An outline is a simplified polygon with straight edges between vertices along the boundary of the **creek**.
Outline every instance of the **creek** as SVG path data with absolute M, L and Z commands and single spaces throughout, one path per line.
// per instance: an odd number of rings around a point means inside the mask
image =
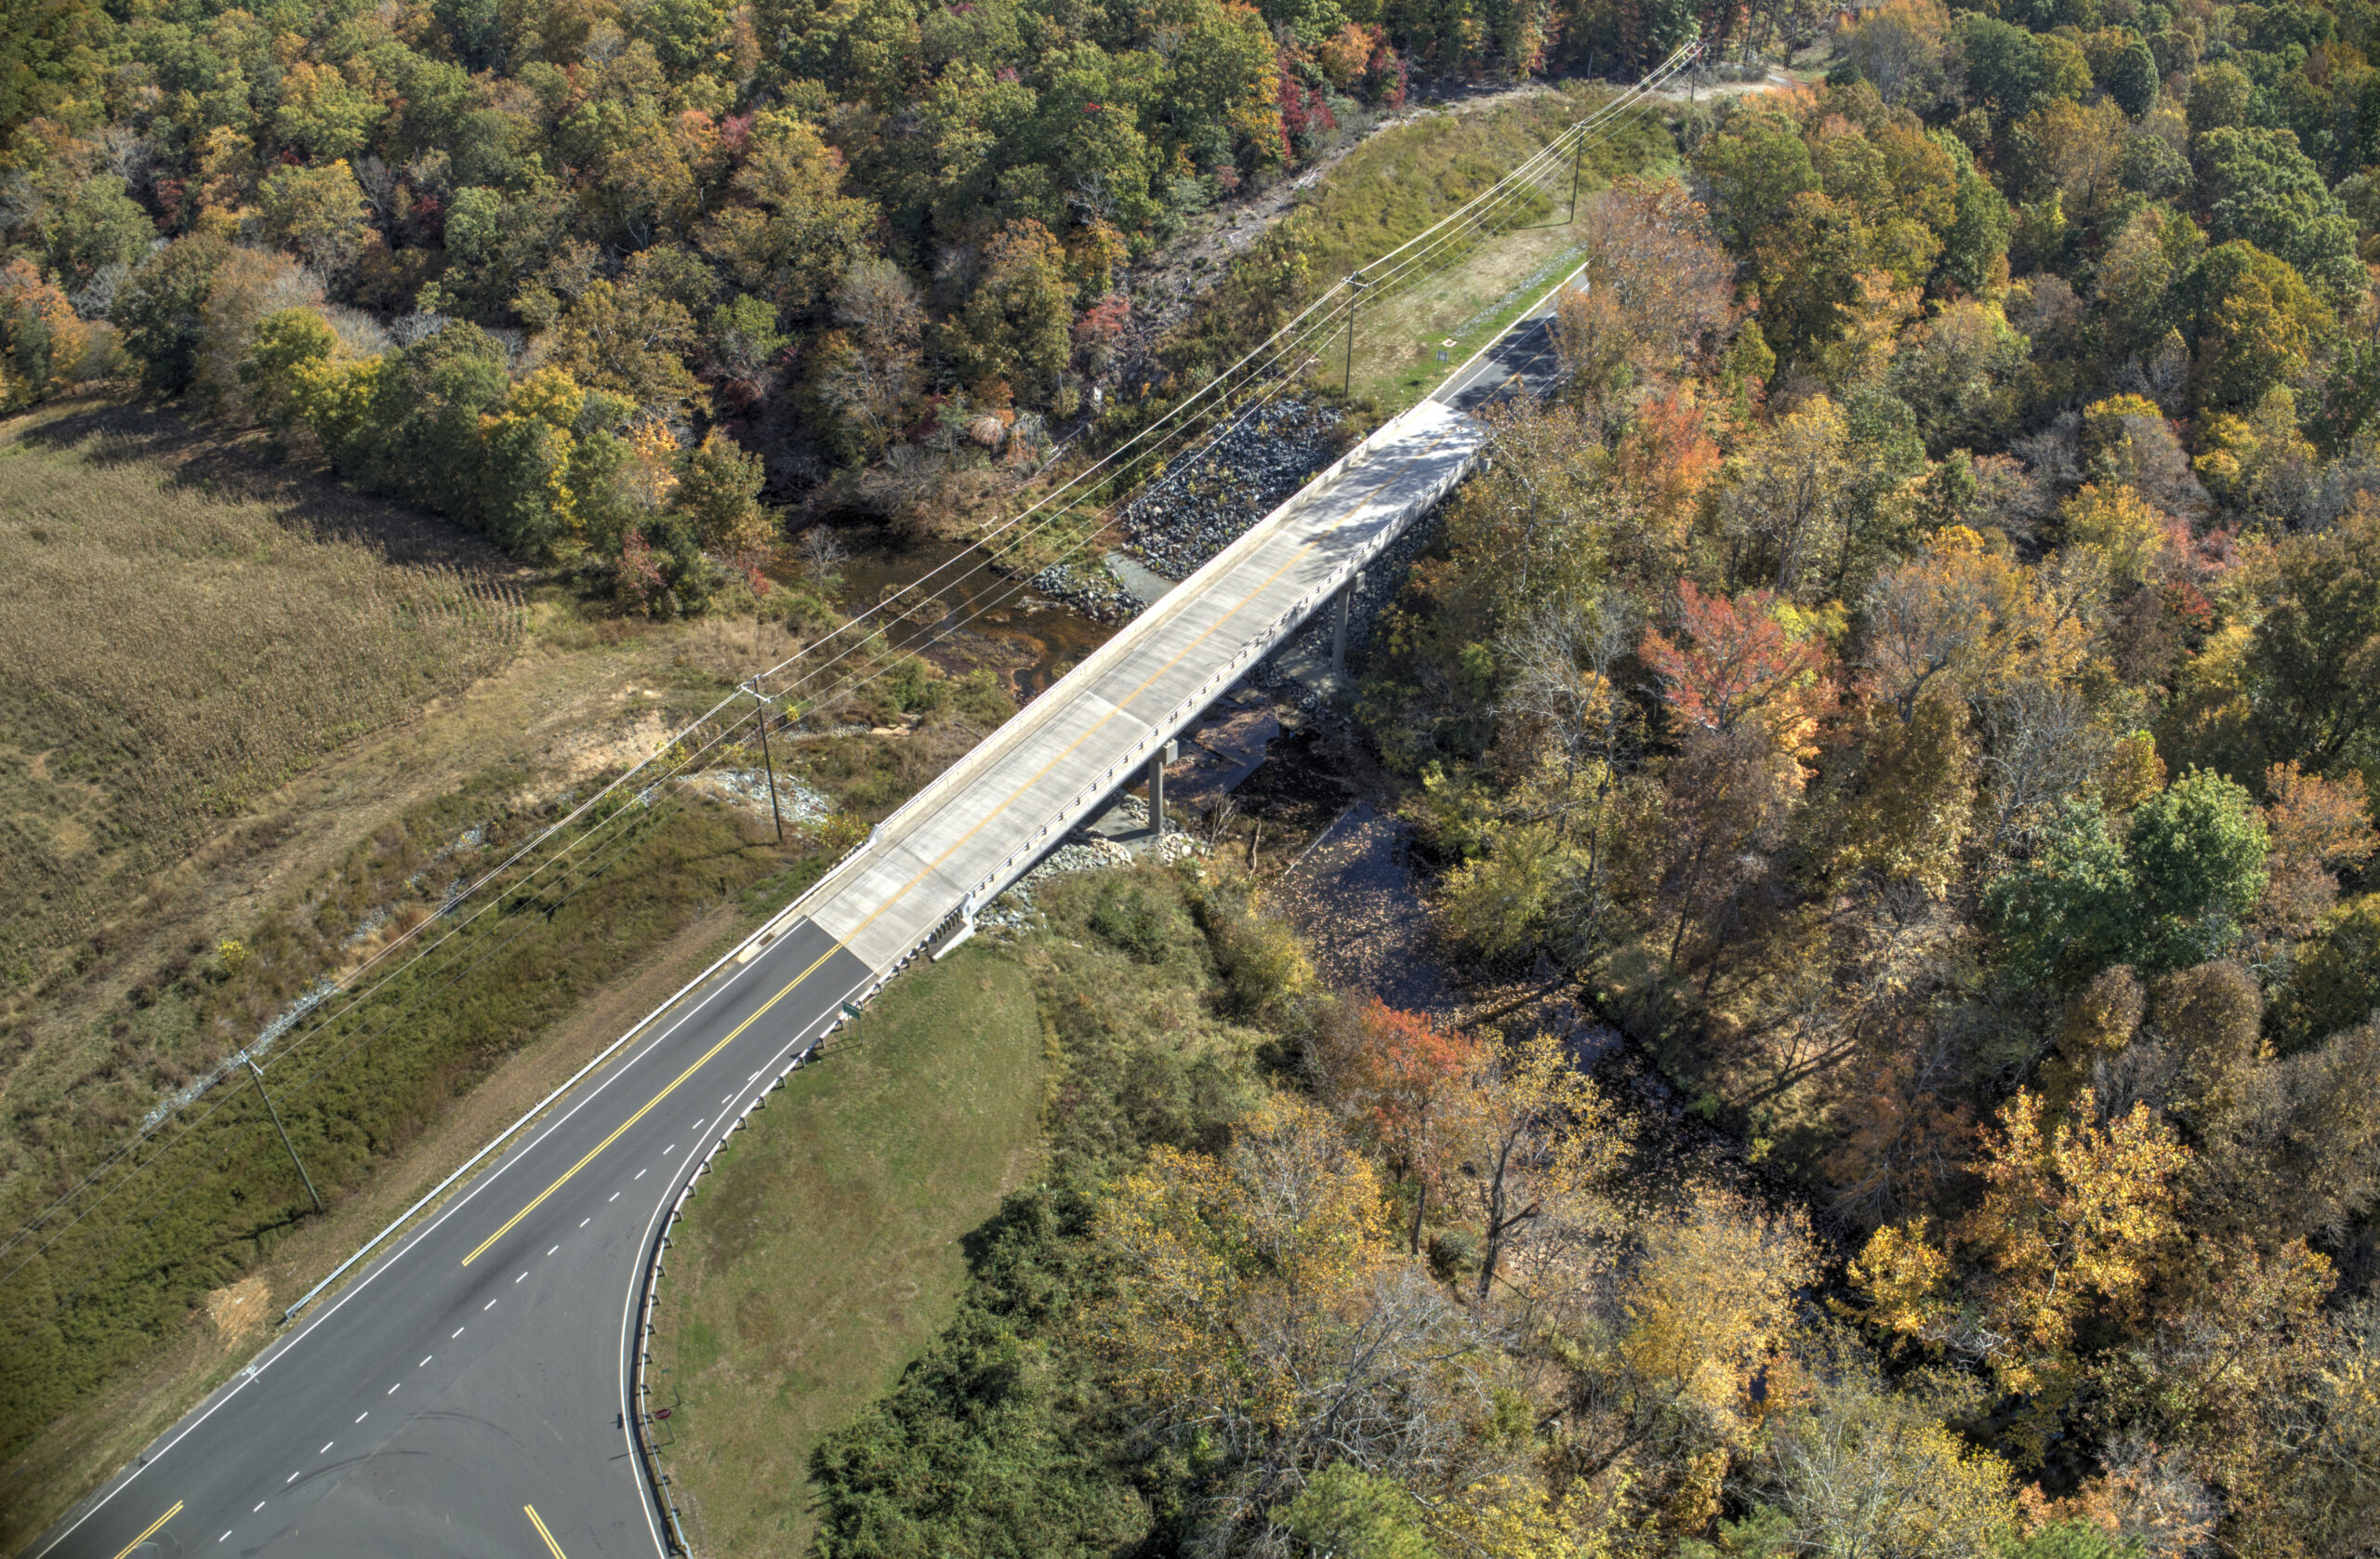
M 842 582 L 835 604 L 854 614 L 913 584 L 922 588 L 903 599 L 900 616 L 887 615 L 886 633 L 895 647 L 922 654 L 948 672 L 990 667 L 1009 685 L 1020 706 L 1049 687 L 1116 630 L 1029 589 L 1023 581 L 994 571 L 984 548 L 969 543 L 932 540 L 906 546 L 878 526 L 836 526 L 836 535 L 852 555 L 837 568 Z

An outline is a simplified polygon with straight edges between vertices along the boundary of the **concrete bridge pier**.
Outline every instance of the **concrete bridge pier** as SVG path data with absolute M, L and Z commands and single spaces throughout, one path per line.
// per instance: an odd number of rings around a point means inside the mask
M 1350 623 L 1353 597 L 1362 585 L 1362 574 L 1358 572 L 1351 576 L 1334 596 L 1330 671 L 1334 674 L 1343 673 L 1346 643 Z
M 1147 805 L 1153 836 L 1161 839 L 1165 832 L 1165 766 L 1178 757 L 1178 742 L 1169 740 L 1150 754 L 1146 769 Z

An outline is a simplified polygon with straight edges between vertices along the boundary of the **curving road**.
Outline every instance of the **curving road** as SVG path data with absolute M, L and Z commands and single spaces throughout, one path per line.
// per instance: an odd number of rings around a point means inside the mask
M 1143 614 L 883 824 L 866 845 L 570 1091 L 517 1143 L 27 1551 L 40 1559 L 126 1559 L 144 1554 L 525 1555 L 581 1559 L 668 1552 L 666 1520 L 646 1485 L 629 1420 L 638 1289 L 679 1188 L 724 1130 L 837 1020 L 928 945 L 948 945 L 971 915 L 1138 773 L 1147 757 L 1318 608 L 1469 470 L 1486 430 L 1462 412 L 1543 383 L 1553 370 L 1549 297 L 1426 402 L 1394 420 Z
M 1560 371 L 1554 329 L 1559 297 L 1587 268 L 1583 263 L 1536 301 L 1532 308 L 1466 363 L 1460 367 L 1428 399 L 1467 415 L 1523 394 L 1543 396 L 1554 388 Z
M 123 1559 L 140 1554 L 649 1555 L 664 1546 L 627 1427 L 629 1305 L 642 1257 L 687 1166 L 874 975 L 808 920 L 796 920 L 746 964 L 718 977 L 587 1081 L 545 1122 L 368 1272 L 281 1339 L 28 1553 Z

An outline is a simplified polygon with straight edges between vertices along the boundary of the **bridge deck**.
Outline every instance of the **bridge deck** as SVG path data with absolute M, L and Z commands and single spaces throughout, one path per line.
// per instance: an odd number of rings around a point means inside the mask
M 1462 412 L 1544 385 L 1554 371 L 1545 300 L 1424 403 L 1390 423 L 1135 621 L 898 812 L 787 913 L 630 1034 L 598 1071 L 562 1090 L 488 1163 L 34 1545 L 33 1559 L 117 1559 L 137 1551 L 406 1556 L 433 1552 L 495 1559 L 543 1548 L 581 1559 L 625 1559 L 666 1551 L 670 1517 L 640 1475 L 643 1282 L 692 1174 L 840 1010 L 911 957 L 972 895 L 980 905 L 1136 773 L 1150 752 L 1290 632 L 1469 469 L 1487 433 Z
M 1482 425 L 1436 403 L 1423 403 L 1383 427 L 1113 638 L 886 821 L 873 839 L 790 909 L 781 925 L 807 917 L 879 973 L 890 972 L 972 896 L 980 906 L 1136 773 L 1148 756 L 1289 634 L 1468 471 L 1487 433 Z

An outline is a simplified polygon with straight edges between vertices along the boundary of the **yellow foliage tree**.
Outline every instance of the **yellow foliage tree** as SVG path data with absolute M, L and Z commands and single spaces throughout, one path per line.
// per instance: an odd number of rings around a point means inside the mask
M 2175 1213 L 2190 1153 L 2146 1104 L 2100 1125 L 2094 1093 L 2085 1089 L 2067 1116 L 2045 1129 L 2041 1097 L 2022 1090 L 2001 1111 L 1999 1132 L 1987 1134 L 1981 1169 L 1987 1194 L 1937 1247 L 1923 1224 L 1880 1230 L 1850 1269 L 1853 1283 L 1868 1295 L 1868 1316 L 1890 1333 L 1984 1359 L 2005 1390 L 2030 1399 L 2030 1408 L 2016 1429 L 2017 1446 L 2037 1460 L 2049 1431 L 2081 1382 L 2086 1366 L 2077 1352 L 2077 1333 L 2083 1320 L 2124 1324 L 2137 1319 L 2149 1287 L 2181 1235 Z
M 1965 1559 L 1999 1552 L 2016 1526 L 2008 1468 L 1997 1455 L 1977 1449 L 1943 1422 L 1941 1412 L 1918 1391 L 1887 1387 L 1861 1359 L 1817 1360 L 1800 1404 L 1773 1417 L 1768 1431 L 1769 1499 L 1786 1520 L 1780 1552 L 1831 1556 L 1872 1555 L 1893 1559 Z
M 1642 1377 L 1673 1383 L 1674 1396 L 1724 1431 L 1739 1430 L 1751 1410 L 1751 1388 L 1793 1332 L 1797 1293 L 1816 1279 L 1818 1263 L 1805 1216 L 1798 1209 L 1774 1216 L 1728 1193 L 1712 1190 L 1700 1194 L 1684 1218 L 1658 1226 L 1648 1237 L 1646 1257 L 1630 1282 L 1623 1306 L 1628 1322 L 1618 1354 Z
M 2165 548 L 2167 521 L 2129 485 L 2083 484 L 2062 507 L 2061 516 L 2067 546 L 2093 548 L 2104 559 L 2110 577 L 2135 586 L 2147 580 Z
M 1586 1198 L 1610 1174 L 1626 1144 L 1625 1130 L 1611 1104 L 1589 1077 L 1571 1065 L 1558 1039 L 1541 1034 L 1519 1044 L 1487 1047 L 1451 1099 L 1435 1143 L 1441 1196 L 1477 1228 L 1481 1244 L 1477 1293 L 1489 1296 L 1510 1249 L 1528 1235 L 1578 1225 L 1593 1217 Z
M 1263 1520 L 1325 1463 L 1342 1462 L 1465 1505 L 1465 1520 L 1494 1527 L 1551 1520 L 1535 1488 L 1496 1481 L 1514 1470 L 1475 1432 L 1497 1409 L 1491 1388 L 1501 1361 L 1488 1337 L 1421 1267 L 1396 1255 L 1381 1180 L 1323 1110 L 1300 1099 L 1276 1094 L 1245 1119 L 1221 1156 L 1158 1147 L 1142 1169 L 1120 1180 L 1101 1209 L 1092 1234 L 1111 1276 L 1110 1293 L 1083 1318 L 1088 1341 L 1105 1360 L 1117 1395 L 1150 1433 L 1197 1448 L 1211 1470 L 1197 1519 L 1221 1533 Z

